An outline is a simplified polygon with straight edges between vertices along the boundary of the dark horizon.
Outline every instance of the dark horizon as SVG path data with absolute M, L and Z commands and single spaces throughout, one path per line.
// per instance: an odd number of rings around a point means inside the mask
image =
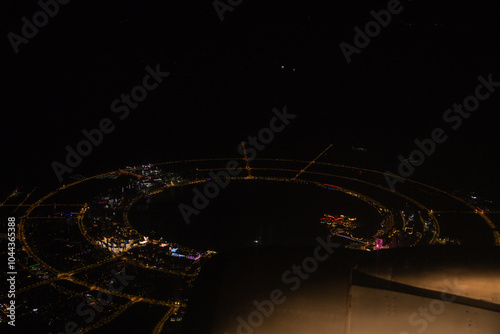
M 115 6 L 104 3 L 97 5 L 68 3 L 26 44 L 20 44 L 16 55 L 8 39 L 4 39 L 4 76 L 8 85 L 4 95 L 3 152 L 11 161 L 0 178 L 2 189 L 22 184 L 21 179 L 34 186 L 40 181 L 56 188 L 59 183 L 51 165 L 54 160 L 64 164 L 66 144 L 74 148 L 84 137 L 80 131 L 95 129 L 103 118 L 110 118 L 117 127 L 71 172 L 88 176 L 133 164 L 213 157 L 238 157 L 237 148 L 240 142 L 266 125 L 274 109 L 286 105 L 291 113 L 299 115 L 297 122 L 278 135 L 259 156 L 310 160 L 332 143 L 331 160 L 342 163 L 343 156 L 334 157 L 335 148 L 364 147 L 385 163 L 381 164 L 382 171 L 397 170 L 399 154 L 407 157 L 415 147 L 414 140 L 428 138 L 435 127 L 450 127 L 442 119 L 444 111 L 474 92 L 479 76 L 500 78 L 493 11 L 486 3 L 434 3 L 422 1 L 401 2 L 402 12 L 392 16 L 390 23 L 347 63 L 339 46 L 342 41 L 354 45 L 354 29 L 374 19 L 369 11 L 386 9 L 387 1 L 368 5 L 292 3 L 276 2 L 263 4 L 243 2 L 231 12 L 225 12 L 221 23 L 211 2 L 155 5 L 129 1 Z M 411 177 L 438 186 L 456 183 L 458 188 L 483 191 L 490 197 L 495 194 L 497 152 L 499 148 L 495 110 L 500 98 L 494 93 L 455 131 L 449 131 L 449 136 Z M 146 66 L 156 66 L 171 74 L 122 120 L 109 108 L 112 102 L 142 82 Z M 22 16 L 28 17 L 40 9 L 35 3 L 8 5 L 9 15 L 3 25 L 4 37 L 10 32 L 20 33 Z M 370 166 L 371 157 L 357 167 Z

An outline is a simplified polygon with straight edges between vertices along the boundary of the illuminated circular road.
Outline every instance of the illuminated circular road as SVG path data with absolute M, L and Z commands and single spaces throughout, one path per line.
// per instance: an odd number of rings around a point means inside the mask
M 407 179 L 399 185 L 397 192 L 391 191 L 386 182 L 383 172 L 317 161 L 301 161 L 285 159 L 255 159 L 245 168 L 247 162 L 240 158 L 227 158 L 174 161 L 144 166 L 139 166 L 101 174 L 65 185 L 41 198 L 29 207 L 19 221 L 19 239 L 25 250 L 33 259 L 43 265 L 51 273 L 51 277 L 20 288 L 18 294 L 26 293 L 35 288 L 50 284 L 62 289 L 56 282 L 67 281 L 83 288 L 102 291 L 129 301 L 121 306 L 117 312 L 90 325 L 84 332 L 102 326 L 116 318 L 137 302 L 165 307 L 164 315 L 158 321 L 152 333 L 159 333 L 169 324 L 168 319 L 177 314 L 179 308 L 185 307 L 185 301 L 172 298 L 163 298 L 131 291 L 110 291 L 106 286 L 81 276 L 112 263 L 126 263 L 141 270 L 162 273 L 192 282 L 198 273 L 202 262 L 213 254 L 208 250 L 198 250 L 202 254 L 183 269 L 165 268 L 129 254 L 145 245 L 153 247 L 176 246 L 168 240 L 156 241 L 148 240 L 128 250 L 116 252 L 105 249 L 96 237 L 94 231 L 96 223 L 92 225 L 87 217 L 90 204 L 96 201 L 96 196 L 118 198 L 128 184 L 142 185 L 135 196 L 126 202 L 123 217 L 117 218 L 118 225 L 133 230 L 128 219 L 129 210 L 138 201 L 147 196 L 151 197 L 173 187 L 197 187 L 202 190 L 210 172 L 224 171 L 228 162 L 236 161 L 243 170 L 231 180 L 246 181 L 265 181 L 310 184 L 330 189 L 363 201 L 381 212 L 391 212 L 392 216 L 399 214 L 405 205 L 410 205 L 418 210 L 421 222 L 424 223 L 423 214 L 431 224 L 432 234 L 427 243 L 435 244 L 446 238 L 457 239 L 464 243 L 500 244 L 500 236 L 493 220 L 498 224 L 499 212 L 482 212 L 459 197 L 431 186 Z M 77 241 L 104 253 L 98 261 L 87 263 L 83 255 L 70 255 L 75 264 L 47 257 L 47 251 L 40 250 L 45 244 L 37 241 L 38 232 L 33 227 L 57 221 L 60 217 L 54 215 L 55 211 L 74 211 L 81 239 Z M 176 181 L 165 182 L 164 175 L 175 175 Z M 139 240 L 147 240 L 148 236 L 139 233 Z M 82 293 L 65 288 L 74 294 Z M 150 171 L 155 171 L 158 175 L 149 175 Z

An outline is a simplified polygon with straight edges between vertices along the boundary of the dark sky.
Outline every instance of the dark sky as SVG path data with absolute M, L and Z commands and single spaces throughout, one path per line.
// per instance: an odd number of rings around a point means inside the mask
M 491 74 L 500 81 L 497 10 L 485 1 L 402 1 L 403 11 L 393 16 L 390 23 L 347 63 L 339 46 L 342 41 L 353 44 L 355 26 L 362 28 L 373 19 L 369 12 L 387 8 L 388 1 L 365 2 L 333 1 L 243 1 L 230 12 L 225 12 L 222 23 L 211 1 L 72 1 L 59 7 L 59 12 L 15 53 L 7 36 L 11 32 L 21 35 L 22 16 L 31 21 L 41 6 L 35 1 L 5 1 L 1 3 L 2 99 L 1 125 L 3 162 L 0 185 L 4 194 L 12 184 L 59 184 L 51 166 L 52 161 L 64 162 L 66 145 L 74 146 L 84 138 L 81 131 L 96 128 L 102 118 L 110 118 L 116 127 L 72 173 L 88 175 L 134 164 L 192 158 L 237 156 L 237 143 L 268 125 L 274 107 L 286 106 L 297 117 L 260 155 L 304 159 L 311 159 L 331 143 L 336 147 L 364 146 L 374 153 L 361 165 L 371 166 L 371 157 L 378 156 L 381 169 L 396 171 L 399 154 L 408 155 L 415 147 L 413 140 L 427 138 L 435 127 L 445 127 L 442 117 L 445 110 L 474 92 L 478 76 Z M 418 170 L 413 177 L 439 185 L 481 189 L 492 194 L 498 181 L 496 162 L 499 157 L 498 113 L 500 101 L 498 90 L 478 108 Z M 154 68 L 156 64 L 171 74 L 123 121 L 110 108 L 111 102 L 141 83 L 148 65 Z

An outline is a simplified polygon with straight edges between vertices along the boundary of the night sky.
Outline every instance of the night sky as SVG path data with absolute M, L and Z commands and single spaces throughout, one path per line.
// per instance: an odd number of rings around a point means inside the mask
M 8 37 L 10 32 L 22 36 L 23 16 L 33 23 L 33 15 L 42 9 L 36 1 L 6 1 L 1 4 L 2 107 L 0 125 L 3 158 L 0 188 L 7 195 L 15 185 L 58 187 L 59 183 L 51 166 L 52 161 L 64 162 L 67 144 L 74 148 L 84 137 L 81 131 L 95 129 L 103 118 L 110 118 L 116 128 L 70 173 L 88 176 L 130 165 L 209 157 L 238 157 L 237 145 L 269 124 L 274 107 L 298 115 L 259 155 L 263 157 L 277 157 L 310 160 L 330 144 L 334 144 L 327 158 L 330 162 L 347 163 L 339 152 L 354 146 L 367 148 L 367 156 L 356 162 L 359 167 L 375 167 L 381 170 L 397 171 L 398 155 L 407 156 L 415 147 L 414 140 L 428 138 L 434 128 L 444 128 L 449 136 L 411 177 L 447 189 L 475 190 L 491 197 L 497 197 L 499 148 L 498 121 L 500 88 L 484 101 L 456 131 L 443 121 L 444 111 L 474 93 L 480 75 L 500 81 L 499 25 L 495 8 L 485 1 L 401 1 L 402 12 L 392 15 L 391 20 L 348 64 L 339 45 L 342 41 L 354 45 L 355 27 L 363 28 L 373 18 L 369 11 L 386 9 L 389 2 L 313 1 L 243 1 L 220 18 L 211 1 L 71 1 L 59 7 L 59 11 L 16 53 Z M 171 73 L 123 120 L 111 108 L 112 102 L 142 83 L 148 65 L 154 69 L 158 63 L 161 71 Z

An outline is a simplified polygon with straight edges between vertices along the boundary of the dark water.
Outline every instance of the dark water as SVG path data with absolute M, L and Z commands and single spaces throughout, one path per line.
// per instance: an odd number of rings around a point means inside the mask
M 130 221 L 135 228 L 144 233 L 155 232 L 169 242 L 174 242 L 197 249 L 225 250 L 256 245 L 255 240 L 260 240 L 261 245 L 303 245 L 314 244 L 317 237 L 329 235 L 326 226 L 320 223 L 323 214 L 344 215 L 358 218 L 363 234 L 373 235 L 378 227 L 379 220 L 375 210 L 360 200 L 340 192 L 327 190 L 317 186 L 273 181 L 233 181 L 215 198 L 210 201 L 209 205 L 196 216 L 192 215 L 190 225 L 185 224 L 178 208 L 179 203 L 191 204 L 193 196 L 192 187 L 174 188 L 156 196 L 152 199 L 139 202 L 130 211 Z M 197 188 L 203 190 L 201 186 Z

